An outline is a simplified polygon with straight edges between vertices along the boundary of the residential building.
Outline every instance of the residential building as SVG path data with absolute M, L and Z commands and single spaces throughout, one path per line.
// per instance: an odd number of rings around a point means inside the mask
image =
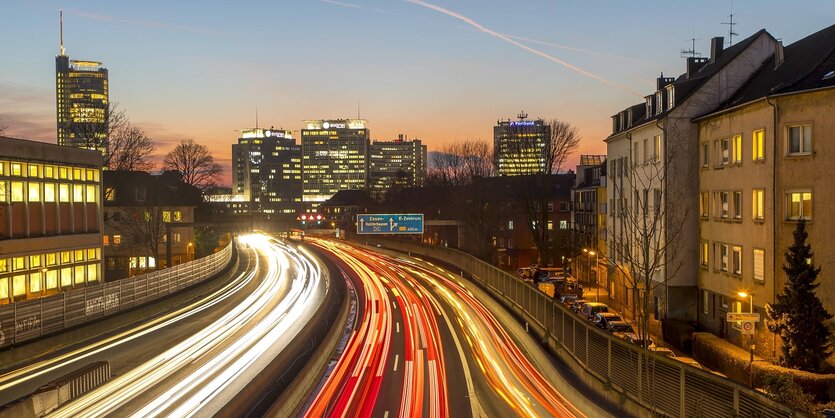
M 598 260 L 605 258 L 606 230 L 606 184 L 607 180 L 606 173 L 607 168 L 605 155 L 581 155 L 580 163 L 577 167 L 575 183 L 571 191 L 571 219 L 572 241 L 574 248 L 572 252 L 577 255 L 581 254 L 583 249 L 596 252 Z M 587 261 L 578 259 L 574 269 L 574 275 L 584 281 L 594 281 L 593 277 L 596 270 L 589 270 Z M 605 280 L 606 275 L 601 273 L 601 280 Z M 605 261 L 600 266 L 605 266 Z
M 102 280 L 101 254 L 102 238 L 101 168 L 102 155 L 94 151 L 62 147 L 57 145 L 4 137 L 0 137 L 0 305 L 58 293 Z
M 551 126 L 541 119 L 533 120 L 526 120 L 528 115 L 522 112 L 518 116 L 518 120 L 499 120 L 494 128 L 494 158 L 499 176 L 505 176 L 522 175 L 549 172 L 546 167 L 547 162 L 548 145 L 551 134 Z
M 63 25 L 61 20 L 61 35 L 60 52 L 56 59 L 56 97 L 57 119 L 57 141 L 59 145 L 99 150 L 102 154 L 106 152 L 107 124 L 109 100 L 108 71 L 101 62 L 82 60 L 71 60 L 64 49 L 63 40 Z
M 283 216 L 293 218 L 302 210 L 302 157 L 301 146 L 296 144 L 291 131 L 273 128 L 267 129 L 255 128 L 243 130 L 237 144 L 232 144 L 233 171 L 232 176 L 233 194 L 242 196 L 242 201 L 247 202 L 246 209 L 250 211 L 246 214 L 268 220 Z
M 409 140 L 401 133 L 396 141 L 375 141 L 371 144 L 369 155 L 370 190 L 373 195 L 380 198 L 389 190 L 396 187 L 398 188 L 417 187 L 423 186 L 426 176 L 427 147 L 418 139 Z
M 778 44 L 770 56 L 735 94 L 696 119 L 699 129 L 699 274 L 698 321 L 701 326 L 742 346 L 749 345 L 748 339 L 741 336 L 740 323 L 726 323 L 725 318 L 727 312 L 758 312 L 765 318 L 765 306 L 774 302 L 786 283 L 784 254 L 792 243 L 797 219 L 807 219 L 808 242 L 816 255 L 812 261 L 826 272 L 835 271 L 835 259 L 825 255 L 835 224 L 827 211 L 835 202 L 835 187 L 828 175 L 835 167 L 835 53 L 835 24 L 783 48 Z M 756 323 L 757 351 L 761 356 L 772 357 L 779 349 L 779 343 L 761 322 Z M 823 273 L 816 293 L 830 312 L 835 312 L 835 283 Z M 751 296 L 739 297 L 739 291 Z
M 367 189 L 369 166 L 368 160 L 370 135 L 366 119 L 339 119 L 335 120 L 305 120 L 305 128 L 301 131 L 303 178 L 303 195 L 302 200 L 306 211 L 314 211 L 317 206 L 341 190 Z
M 613 133 L 606 139 L 608 172 L 607 192 L 609 217 L 607 223 L 609 277 L 617 310 L 629 312 L 639 300 L 647 300 L 651 315 L 650 330 L 660 332 L 660 319 L 695 320 L 697 286 L 700 268 L 698 260 L 699 212 L 698 158 L 698 126 L 690 120 L 725 102 L 751 77 L 753 73 L 777 48 L 778 43 L 765 29 L 725 49 L 722 37 L 712 38 L 710 58 L 688 58 L 685 73 L 676 78 L 658 77 L 655 92 L 645 97 L 644 102 L 627 108 L 613 116 Z
M 202 200 L 200 190 L 183 182 L 180 173 L 169 171 L 156 175 L 140 171 L 104 171 L 104 246 L 105 276 L 108 281 L 131 276 L 183 263 L 194 259 L 194 230 L 195 210 Z M 167 241 L 170 235 L 171 243 Z

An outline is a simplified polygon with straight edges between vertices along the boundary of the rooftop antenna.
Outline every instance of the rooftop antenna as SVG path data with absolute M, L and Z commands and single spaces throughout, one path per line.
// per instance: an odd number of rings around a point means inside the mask
M 733 1 L 731 0 L 731 12 L 729 16 L 729 21 L 727 22 L 722 22 L 722 24 L 730 26 L 729 27 L 729 37 L 728 46 L 733 45 L 733 36 L 738 35 L 734 30 L 734 26 L 738 24 L 733 20 Z
M 523 120 L 527 118 L 529 116 L 523 111 L 522 111 L 516 116 L 520 119 L 518 120 Z
M 61 56 L 65 56 L 65 50 L 63 40 L 63 11 L 59 9 L 59 24 L 60 30 L 59 28 L 60 36 L 60 54 Z
M 695 44 L 697 40 L 701 40 L 699 38 L 695 38 L 695 22 L 693 22 L 692 37 L 687 40 L 691 41 L 691 49 L 682 49 L 680 53 L 680 57 L 684 58 L 689 56 L 690 57 L 700 57 L 701 53 L 696 51 Z

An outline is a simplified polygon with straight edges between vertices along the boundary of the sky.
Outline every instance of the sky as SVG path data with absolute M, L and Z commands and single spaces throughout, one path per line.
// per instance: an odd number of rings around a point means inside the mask
M 677 76 L 685 71 L 681 50 L 690 49 L 694 37 L 697 51 L 708 56 L 710 38 L 723 35 L 727 42 L 729 16 L 733 11 L 737 41 L 764 28 L 786 45 L 835 23 L 835 8 L 831 1 L 781 0 L 658 2 L 523 0 L 337 0 L 189 1 L 3 0 L 0 4 L 0 123 L 7 126 L 4 135 L 50 142 L 56 142 L 54 60 L 59 51 L 58 10 L 64 10 L 64 46 L 71 59 L 101 61 L 109 71 L 110 99 L 155 140 L 161 157 L 182 139 L 191 138 L 209 146 L 229 178 L 231 149 L 240 129 L 255 127 L 257 110 L 259 126 L 300 130 L 304 119 L 367 118 L 373 140 L 392 140 L 400 133 L 423 140 L 431 152 L 457 140 L 476 139 L 492 141 L 492 128 L 498 119 L 514 118 L 522 110 L 532 118 L 559 119 L 577 126 L 582 142 L 570 166 L 583 154 L 606 154 L 603 140 L 611 130 L 610 116 L 653 93 L 658 75 Z

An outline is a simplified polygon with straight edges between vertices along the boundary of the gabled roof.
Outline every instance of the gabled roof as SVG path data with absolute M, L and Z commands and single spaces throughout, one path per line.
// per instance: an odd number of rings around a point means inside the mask
M 112 188 L 115 193 L 111 200 L 105 199 L 104 206 L 109 207 L 163 206 L 198 206 L 202 201 L 202 196 L 200 190 L 182 181 L 182 176 L 177 172 L 167 171 L 155 176 L 143 171 L 114 171 L 104 170 L 103 175 L 103 184 L 105 188 Z M 137 189 L 144 189 L 141 193 L 137 194 Z
M 747 103 L 761 99 L 769 95 L 790 93 L 835 86 L 835 72 L 829 77 L 824 77 L 835 70 L 835 24 L 793 43 L 783 48 L 783 62 L 776 66 L 777 54 L 772 55 L 752 76 L 741 88 L 724 103 L 699 118 Z
M 366 191 L 360 190 L 340 190 L 331 197 L 331 198 L 319 205 L 321 207 L 347 207 L 351 206 L 364 207 L 368 208 L 376 205 L 376 202 L 370 197 Z

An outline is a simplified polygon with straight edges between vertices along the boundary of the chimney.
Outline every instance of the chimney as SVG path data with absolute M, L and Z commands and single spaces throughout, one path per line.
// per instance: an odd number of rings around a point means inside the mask
M 688 57 L 686 64 L 686 78 L 689 79 L 692 77 L 707 63 L 708 59 L 701 57 Z
M 783 47 L 782 40 L 778 40 L 775 46 L 774 58 L 775 68 L 775 69 L 781 65 L 783 63 L 784 59 L 784 51 Z
M 676 78 L 668 77 L 664 77 L 663 72 L 662 72 L 660 77 L 658 78 L 657 79 L 657 89 L 655 90 L 661 90 L 668 85 L 672 83 L 675 79 Z
M 724 37 L 715 37 L 711 39 L 711 48 L 710 63 L 714 63 L 719 57 L 723 53 L 724 45 Z

